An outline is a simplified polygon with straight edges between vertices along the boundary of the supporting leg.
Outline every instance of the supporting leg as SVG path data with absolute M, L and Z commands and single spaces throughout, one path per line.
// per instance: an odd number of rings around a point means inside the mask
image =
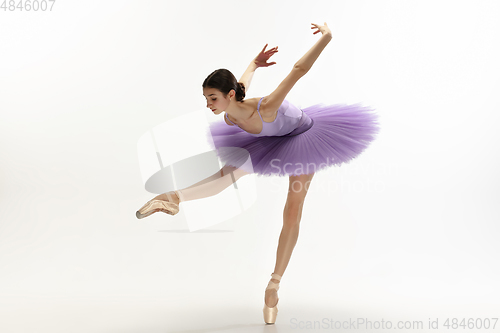
M 274 273 L 283 276 L 292 254 L 294 248 L 298 238 L 300 221 L 301 220 L 302 210 L 306 194 L 312 180 L 314 173 L 305 175 L 295 176 L 288 177 L 290 181 L 289 186 L 288 195 L 283 214 L 283 225 L 279 240 Z M 278 301 L 276 289 L 266 289 L 265 302 L 269 307 L 273 307 Z M 271 281 L 278 283 L 278 280 L 272 279 Z

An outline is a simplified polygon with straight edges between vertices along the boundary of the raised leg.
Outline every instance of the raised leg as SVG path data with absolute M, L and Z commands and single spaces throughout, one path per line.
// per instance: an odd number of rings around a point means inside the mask
M 167 200 L 179 204 L 180 202 L 194 200 L 204 198 L 218 194 L 237 180 L 248 173 L 241 169 L 230 166 L 225 166 L 214 174 L 188 187 L 159 195 L 155 199 Z
M 278 244 L 275 268 L 274 273 L 283 276 L 292 254 L 294 248 L 298 238 L 300 221 L 301 220 L 302 210 L 306 195 L 314 174 L 314 173 L 305 175 L 293 176 L 289 176 L 289 186 L 287 199 L 283 214 L 283 225 Z M 267 289 L 265 296 L 265 302 L 270 307 L 275 306 L 278 300 L 276 289 Z M 271 279 L 274 282 L 278 284 L 279 280 Z

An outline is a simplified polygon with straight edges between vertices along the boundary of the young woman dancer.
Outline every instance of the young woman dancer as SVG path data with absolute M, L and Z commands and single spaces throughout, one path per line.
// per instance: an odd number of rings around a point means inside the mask
M 136 214 L 139 219 L 160 211 L 173 215 L 178 214 L 180 202 L 208 197 L 217 194 L 243 176 L 252 172 L 258 175 L 289 176 L 289 188 L 283 215 L 283 225 L 277 250 L 275 267 L 265 291 L 263 314 L 265 322 L 271 324 L 276 321 L 279 284 L 297 241 L 303 206 L 310 183 L 316 171 L 352 160 L 364 151 L 374 139 L 379 130 L 376 114 L 370 113 L 371 109 L 360 105 L 328 105 L 318 104 L 301 110 L 284 99 L 299 79 L 307 73 L 322 51 L 333 37 L 326 23 L 324 25 L 312 24 L 311 29 L 317 29 L 314 34 L 321 32 L 322 36 L 316 43 L 294 66 L 290 73 L 272 93 L 265 97 L 244 99 L 246 90 L 249 86 L 255 69 L 259 67 L 266 67 L 276 63 L 265 63 L 277 51 L 277 47 L 264 52 L 267 44 L 261 52 L 252 62 L 238 83 L 231 72 L 225 69 L 219 69 L 210 74 L 203 83 L 203 93 L 207 100 L 207 106 L 217 115 L 225 112 L 225 120 L 213 123 L 209 125 L 210 144 L 226 165 L 213 175 L 189 187 L 158 195 L 143 206 Z M 249 154 L 253 169 L 240 167 L 241 154 L 223 153 L 218 150 L 225 147 L 233 147 L 244 148 Z

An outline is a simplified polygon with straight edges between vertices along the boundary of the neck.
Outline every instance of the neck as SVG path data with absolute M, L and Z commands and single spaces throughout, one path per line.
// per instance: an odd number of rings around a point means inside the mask
M 236 101 L 231 101 L 225 111 L 228 114 L 235 120 L 238 122 L 243 122 L 249 119 L 251 115 L 251 111 L 245 103 L 244 101 L 240 102 Z

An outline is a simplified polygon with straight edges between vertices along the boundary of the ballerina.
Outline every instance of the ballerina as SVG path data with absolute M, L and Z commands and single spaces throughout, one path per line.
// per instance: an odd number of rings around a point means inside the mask
M 285 99 L 289 92 L 298 80 L 308 72 L 323 50 L 332 38 L 332 34 L 325 21 L 324 26 L 312 23 L 313 34 L 322 33 L 321 37 L 313 46 L 293 67 L 290 73 L 272 93 L 260 98 L 245 98 L 246 91 L 250 85 L 254 71 L 259 67 L 267 67 L 277 62 L 268 63 L 269 58 L 278 51 L 277 47 L 265 51 L 267 44 L 249 66 L 238 82 L 228 69 L 219 69 L 211 73 L 202 84 L 203 94 L 207 100 L 207 106 L 216 115 L 225 113 L 224 121 L 212 123 L 209 127 L 209 133 L 213 140 L 209 142 L 225 164 L 223 168 L 211 176 L 189 187 L 161 194 L 146 203 L 136 214 L 139 219 L 160 211 L 172 215 L 178 214 L 180 202 L 204 198 L 217 194 L 245 175 L 252 173 L 267 176 L 289 176 L 289 187 L 283 214 L 283 226 L 279 238 L 274 271 L 265 290 L 263 314 L 266 324 L 274 324 L 278 311 L 278 294 L 279 284 L 288 264 L 297 241 L 304 202 L 313 177 L 316 172 L 331 166 L 345 163 L 355 158 L 365 150 L 374 139 L 379 130 L 376 114 L 370 113 L 371 109 L 360 105 L 315 105 L 301 110 Z M 233 147 L 244 148 L 249 154 L 253 166 L 252 170 L 241 167 L 236 154 L 218 152 L 221 147 Z

